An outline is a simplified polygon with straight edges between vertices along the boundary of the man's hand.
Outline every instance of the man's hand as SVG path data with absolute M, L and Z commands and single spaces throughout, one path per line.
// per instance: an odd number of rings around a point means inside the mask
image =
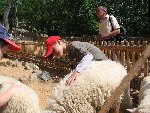
M 78 72 L 74 72 L 68 79 L 67 81 L 66 79 L 66 85 L 71 85 L 71 83 L 75 81 L 79 73 Z
M 99 34 L 97 35 L 96 36 L 96 40 L 100 40 L 100 39 L 102 35 L 103 34 Z
M 100 35 L 99 37 L 99 34 L 96 38 L 96 39 L 102 41 L 100 40 L 105 40 L 109 38 L 108 35 Z

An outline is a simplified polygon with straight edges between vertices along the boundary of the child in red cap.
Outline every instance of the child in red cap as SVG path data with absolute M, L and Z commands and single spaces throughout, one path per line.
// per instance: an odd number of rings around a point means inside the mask
M 0 25 L 0 60 L 1 60 L 3 56 L 7 51 L 9 48 L 9 50 L 18 51 L 22 49 L 17 45 L 8 39 L 9 37 L 9 35 L 6 31 L 5 27 L 4 27 Z M 8 102 L 9 102 L 16 90 L 17 91 L 19 88 L 20 90 L 20 86 L 13 84 L 15 83 L 10 83 L 11 85 L 10 89 L 9 89 L 5 92 L 4 93 L 0 93 L 0 108 L 6 104 Z M 0 83 L 0 89 L 3 85 L 3 83 Z
M 74 41 L 68 44 L 58 36 L 50 36 L 45 42 L 45 44 L 47 48 L 47 50 L 45 54 L 45 57 L 47 61 L 52 59 L 55 58 L 60 57 L 65 53 L 67 52 L 69 57 L 70 61 L 77 60 L 75 61 L 79 62 L 74 70 L 73 74 L 70 76 L 66 82 L 66 85 L 71 85 L 72 82 L 76 79 L 78 75 L 82 73 L 82 72 L 92 60 L 100 61 L 102 60 L 106 60 L 108 59 L 102 51 L 98 48 L 92 44 L 91 44 L 87 42 Z

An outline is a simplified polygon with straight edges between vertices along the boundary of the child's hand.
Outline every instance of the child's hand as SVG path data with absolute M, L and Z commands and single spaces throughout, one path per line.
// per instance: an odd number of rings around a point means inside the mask
M 67 81 L 66 79 L 66 85 L 70 85 L 75 81 L 77 76 L 78 76 L 78 72 L 74 72 L 68 79 Z

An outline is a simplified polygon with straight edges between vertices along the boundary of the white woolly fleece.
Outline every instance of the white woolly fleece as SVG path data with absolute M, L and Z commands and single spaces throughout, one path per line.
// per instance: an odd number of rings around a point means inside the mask
M 66 113 L 94 113 L 96 112 L 96 108 L 101 108 L 101 107 L 104 103 L 111 95 L 115 89 L 120 83 L 123 78 L 127 75 L 127 72 L 125 68 L 120 64 L 110 60 L 105 60 L 107 61 L 92 61 L 89 65 L 83 72 L 84 73 L 80 74 L 71 86 L 67 86 L 65 85 L 66 81 L 68 78 L 72 73 L 72 72 L 65 77 L 55 88 L 53 92 L 53 97 L 49 102 L 49 107 L 48 109 L 52 111 L 63 111 Z

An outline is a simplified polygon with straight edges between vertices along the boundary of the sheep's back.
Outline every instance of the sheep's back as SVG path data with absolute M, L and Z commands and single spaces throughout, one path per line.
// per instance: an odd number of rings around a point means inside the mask
M 120 64 L 113 61 L 108 60 L 106 61 L 92 61 L 82 74 L 80 74 L 71 86 L 67 86 L 65 85 L 66 81 L 68 78 L 72 73 L 68 74 L 57 86 L 54 91 L 53 95 L 54 99 L 56 99 L 60 105 L 61 105 L 70 112 L 74 113 L 77 111 L 79 111 L 83 113 L 85 112 L 86 113 L 88 109 L 92 111 L 97 107 L 101 107 L 104 103 L 111 95 L 115 89 L 120 83 L 123 78 L 123 77 L 127 75 L 126 69 Z

